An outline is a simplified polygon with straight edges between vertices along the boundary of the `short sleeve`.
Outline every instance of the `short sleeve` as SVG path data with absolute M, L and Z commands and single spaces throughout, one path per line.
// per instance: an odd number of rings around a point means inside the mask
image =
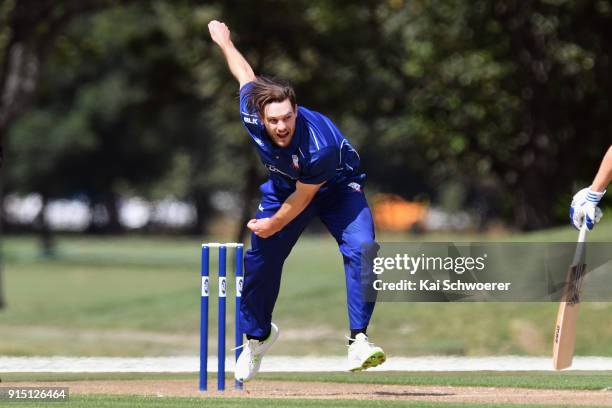
M 264 127 L 257 113 L 248 109 L 247 104 L 247 93 L 249 89 L 253 86 L 253 82 L 250 82 L 242 86 L 240 90 L 240 114 L 244 125 L 250 134 L 255 137 L 260 137 Z
M 336 146 L 328 146 L 316 152 L 312 155 L 310 163 L 304 168 L 302 175 L 299 179 L 300 182 L 307 184 L 319 184 L 329 180 L 335 176 L 338 163 L 339 152 Z

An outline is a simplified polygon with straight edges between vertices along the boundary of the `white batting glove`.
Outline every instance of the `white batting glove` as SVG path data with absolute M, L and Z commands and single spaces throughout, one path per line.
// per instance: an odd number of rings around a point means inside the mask
M 595 192 L 588 188 L 584 188 L 574 195 L 570 209 L 570 219 L 575 228 L 580 229 L 583 223 L 586 222 L 587 228 L 591 231 L 595 224 L 600 221 L 603 214 L 601 210 L 597 205 L 604 195 L 606 191 L 600 192 Z

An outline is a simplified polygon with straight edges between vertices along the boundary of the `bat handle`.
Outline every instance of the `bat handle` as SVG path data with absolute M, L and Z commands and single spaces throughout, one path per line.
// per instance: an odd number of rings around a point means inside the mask
M 582 261 L 584 249 L 584 244 L 586 241 L 586 237 L 588 229 L 584 221 L 580 229 L 578 237 L 577 245 L 573 260 L 572 265 L 576 265 Z
M 588 229 L 586 225 L 586 222 L 584 222 L 580 229 L 579 233 L 578 242 L 581 243 L 585 242 L 586 240 L 586 235 L 588 231 Z

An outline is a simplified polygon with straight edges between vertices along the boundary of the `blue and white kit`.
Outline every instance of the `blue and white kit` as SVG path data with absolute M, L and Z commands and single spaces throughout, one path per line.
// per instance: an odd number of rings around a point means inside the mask
M 307 207 L 280 231 L 265 239 L 251 234 L 251 249 L 247 251 L 244 262 L 245 274 L 241 305 L 240 331 L 254 337 L 263 337 L 269 332 L 273 310 L 279 291 L 283 264 L 300 235 L 313 217 L 319 217 L 337 242 L 343 258 L 346 284 L 349 325 L 352 330 L 367 328 L 374 308 L 374 303 L 365 301 L 360 277 L 362 248 L 376 246 L 373 219 L 362 188 L 365 175 L 359 172 L 359 155 L 328 117 L 300 106 L 297 113 L 294 135 L 287 147 L 279 147 L 271 141 L 262 122 L 256 112 L 248 111 L 245 92 L 253 83 L 248 83 L 240 89 L 240 110 L 243 123 L 254 142 L 261 160 L 269 172 L 269 179 L 259 187 L 262 195 L 256 218 L 272 217 L 291 193 L 295 191 L 295 183 L 316 184 L 325 182 Z

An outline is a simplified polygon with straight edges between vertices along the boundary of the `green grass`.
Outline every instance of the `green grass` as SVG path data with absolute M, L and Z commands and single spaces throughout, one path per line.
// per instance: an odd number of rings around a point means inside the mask
M 199 311 L 199 250 L 201 240 L 192 238 L 124 237 L 105 238 L 64 236 L 58 238 L 58 253 L 53 259 L 41 258 L 36 237 L 21 236 L 4 239 L 5 272 L 3 284 L 7 305 L 0 313 L 0 355 L 99 355 L 120 356 L 197 354 Z M 389 356 L 439 354 L 469 355 L 502 354 L 548 355 L 557 305 L 545 303 L 390 303 L 378 303 L 369 331 L 373 340 L 384 346 Z M 344 337 L 347 323 L 344 278 L 341 261 L 335 242 L 329 237 L 303 236 L 285 264 L 282 286 L 274 317 L 282 333 L 273 353 L 299 355 L 308 354 L 341 355 L 346 352 Z M 576 350 L 579 355 L 612 355 L 612 335 L 612 326 L 607 324 L 612 307 L 609 303 L 585 303 L 581 311 Z M 576 234 L 569 226 L 532 234 L 507 236 L 430 234 L 423 236 L 386 235 L 380 241 L 457 241 L 461 240 L 574 241 Z M 588 239 L 603 242 L 612 236 L 612 222 L 600 224 Z M 216 304 L 214 295 L 211 305 L 211 339 L 216 335 Z M 228 297 L 228 327 L 233 327 L 233 297 Z M 216 342 L 211 341 L 211 354 Z M 234 290 L 230 278 L 230 294 Z
M 478 371 L 478 372 L 365 372 L 353 375 L 348 375 L 337 373 L 262 373 L 257 379 L 293 381 L 314 381 L 321 382 L 354 383 L 409 385 L 429 385 L 483 387 L 546 389 L 602 390 L 612 388 L 612 372 L 606 372 L 497 372 Z
M 125 407 L 134 408 L 147 407 L 198 408 L 204 407 L 225 408 L 243 407 L 256 408 L 267 408 L 271 406 L 294 407 L 318 407 L 327 406 L 337 408 L 370 407 L 452 408 L 512 408 L 516 407 L 527 408 L 557 408 L 568 407 L 568 405 L 536 405 L 528 404 L 524 405 L 508 404 L 477 404 L 473 403 L 465 404 L 416 401 L 382 401 L 370 400 L 366 401 L 332 400 L 277 399 L 232 398 L 212 399 L 190 398 L 170 397 L 110 396 L 105 395 L 71 397 L 67 403 L 53 403 L 53 407 L 88 408 L 106 408 Z M 19 407 L 27 408 L 34 407 L 40 407 L 40 404 L 34 404 L 20 402 Z
M 431 372 L 427 373 L 395 372 L 371 372 L 358 374 L 340 373 L 261 373 L 258 380 L 307 381 L 323 382 L 412 385 L 463 386 L 530 388 L 566 390 L 597 390 L 608 389 L 612 383 L 612 372 L 565 372 L 561 373 L 543 372 L 479 372 L 459 373 Z M 286 407 L 314 407 L 325 406 L 342 407 L 383 406 L 444 408 L 459 407 L 561 407 L 561 405 L 470 404 L 415 401 L 379 401 L 375 400 L 359 401 L 337 400 L 273 399 L 233 398 L 188 398 L 166 397 L 122 396 L 96 395 L 85 396 L 70 396 L 68 403 L 58 403 L 53 406 L 80 407 L 189 407 L 195 406 L 230 407 L 248 406 L 253 407 L 266 407 L 274 405 Z M 194 389 L 197 385 L 197 375 L 192 373 L 176 373 L 172 374 L 160 373 L 4 373 L 1 378 L 6 385 L 18 381 L 42 381 L 46 382 L 61 381 L 124 380 L 143 380 L 180 379 L 193 381 Z M 19 403 L 20 407 L 40 406 L 39 404 Z
M 462 372 L 373 372 L 351 373 L 261 373 L 257 376 L 258 380 L 367 384 L 404 385 L 427 385 L 469 387 L 485 387 L 572 390 L 597 390 L 610 389 L 612 385 L 612 372 L 607 371 L 595 372 L 582 371 L 548 372 L 508 372 L 486 371 Z M 109 380 L 192 380 L 195 388 L 197 384 L 197 374 L 193 373 L 2 373 L 2 379 L 3 383 L 18 382 L 96 381 Z M 226 379 L 230 384 L 232 379 L 231 375 L 226 375 Z M 215 375 L 211 374 L 208 381 L 215 381 Z

